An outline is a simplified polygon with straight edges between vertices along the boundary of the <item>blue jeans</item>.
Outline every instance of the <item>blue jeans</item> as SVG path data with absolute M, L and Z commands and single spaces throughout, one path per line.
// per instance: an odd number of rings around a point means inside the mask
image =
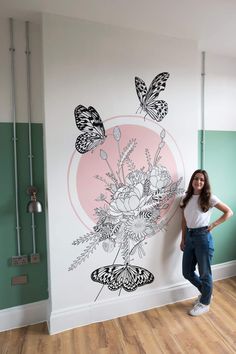
M 211 261 L 213 256 L 214 250 L 213 241 L 211 233 L 207 229 L 207 227 L 201 227 L 203 228 L 189 229 L 187 227 L 187 231 L 182 265 L 183 276 L 188 280 L 196 287 L 197 287 L 201 294 L 200 303 L 207 305 L 210 303 L 212 293 L 213 285 L 211 266 Z M 195 273 L 196 265 L 198 265 L 199 276 Z

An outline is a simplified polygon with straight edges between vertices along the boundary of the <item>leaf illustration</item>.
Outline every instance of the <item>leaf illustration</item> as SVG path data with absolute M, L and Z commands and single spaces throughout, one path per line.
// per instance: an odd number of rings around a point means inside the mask
M 107 151 L 105 151 L 101 149 L 100 150 L 100 155 L 101 159 L 106 160 L 107 160 L 108 156 L 106 152 Z
M 126 147 L 123 150 L 121 154 L 121 157 L 119 161 L 118 162 L 118 169 L 120 170 L 123 165 L 125 161 L 126 160 L 128 159 L 130 155 L 133 151 L 137 144 L 136 139 L 131 139 L 133 140 L 130 140 Z
M 149 169 L 152 165 L 151 162 L 151 155 L 148 149 L 146 147 L 145 152 L 145 154 L 147 161 Z
M 159 201 L 154 201 L 147 203 L 143 206 L 142 207 L 140 210 L 141 211 L 145 211 L 150 209 L 155 208 L 158 206 L 159 206 Z
M 160 136 L 162 139 L 163 140 L 164 139 L 166 134 L 164 129 L 163 129 L 160 134 Z
M 133 161 L 129 158 L 127 158 L 126 161 L 128 168 L 129 172 L 131 172 L 137 169 L 136 168 L 136 167 Z
M 93 177 L 95 177 L 95 178 L 101 181 L 107 185 L 109 185 L 109 183 L 102 177 L 98 175 L 97 175 Z
M 121 254 L 122 254 L 122 258 L 124 259 L 125 263 L 128 263 L 129 261 L 129 240 L 128 235 L 125 231 L 123 241 L 123 246 Z
M 97 236 L 96 233 L 92 232 L 88 233 L 78 238 L 72 242 L 72 245 L 77 245 L 81 244 L 85 242 L 87 242 Z
M 99 243 L 99 239 L 97 238 L 93 240 L 94 241 L 90 243 L 80 255 L 76 258 L 68 269 L 68 271 L 70 271 L 74 269 L 80 264 L 86 260 L 93 252 L 96 248 Z
M 149 195 L 150 187 L 150 181 L 151 180 L 147 179 L 144 181 L 143 188 L 143 196 L 148 195 Z
M 119 127 L 115 127 L 113 130 L 113 135 L 114 139 L 118 142 L 120 140 L 121 136 L 121 132 Z

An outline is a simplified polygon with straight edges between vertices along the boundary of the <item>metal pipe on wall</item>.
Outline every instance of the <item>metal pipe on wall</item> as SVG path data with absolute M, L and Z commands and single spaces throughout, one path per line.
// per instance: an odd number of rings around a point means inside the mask
M 16 223 L 17 245 L 17 250 L 18 256 L 21 256 L 20 230 L 19 219 L 19 212 L 18 189 L 18 170 L 17 151 L 17 147 L 16 124 L 16 106 L 15 83 L 15 51 L 14 44 L 13 23 L 13 19 L 11 18 L 9 19 L 10 31 L 10 46 L 9 50 L 11 54 L 11 74 L 12 106 L 11 114 L 13 123 L 13 136 L 14 162 L 14 171 L 15 193 L 15 201 Z
M 29 168 L 30 182 L 30 186 L 33 186 L 33 166 L 32 159 L 33 161 L 32 146 L 32 132 L 31 128 L 32 118 L 31 97 L 31 86 L 30 65 L 30 54 L 31 54 L 29 46 L 29 22 L 26 22 L 25 25 L 26 47 L 26 51 L 25 51 L 27 63 L 27 85 L 28 107 L 28 136 L 29 156 L 28 154 L 29 160 Z M 35 232 L 35 224 L 34 215 L 35 214 L 31 213 L 31 219 L 32 237 L 32 241 L 33 253 L 36 253 Z
M 201 63 L 201 123 L 202 127 L 201 132 L 201 169 L 204 169 L 205 167 L 205 74 L 205 52 L 202 52 Z
M 32 112 L 31 101 L 32 103 L 31 96 L 31 72 L 30 57 L 31 53 L 30 49 L 29 32 L 29 21 L 25 22 L 25 30 L 26 48 L 25 55 L 26 53 L 27 73 L 27 88 L 28 110 L 28 138 L 29 156 L 28 154 L 29 160 L 29 168 L 30 186 L 28 189 L 28 193 L 32 195 L 32 190 L 36 195 L 37 190 L 34 186 L 33 170 L 33 156 L 34 158 L 32 151 Z M 32 239 L 32 246 L 31 263 L 35 263 L 39 262 L 39 255 L 36 250 L 35 227 L 36 229 L 34 212 L 31 212 L 31 217 Z
M 18 196 L 19 192 L 18 183 L 18 167 L 17 148 L 17 144 L 16 121 L 16 97 L 15 90 L 16 92 L 15 69 L 15 55 L 14 40 L 14 36 L 13 19 L 11 18 L 9 19 L 10 41 L 10 48 L 9 48 L 11 59 L 11 80 L 12 98 L 11 96 L 12 102 L 12 106 L 11 113 L 13 125 L 13 136 L 12 141 L 13 139 L 14 161 L 14 173 L 15 195 L 15 202 L 16 224 L 17 248 L 17 256 L 12 256 L 11 261 L 12 265 L 22 265 L 28 263 L 28 257 L 21 254 L 21 237 L 20 232 L 21 226 L 20 228 L 19 211 L 19 200 Z
M 32 118 L 31 97 L 31 80 L 30 59 L 30 53 L 31 55 L 29 44 L 29 22 L 26 22 L 25 25 L 26 48 L 25 55 L 26 53 L 27 67 L 27 82 L 28 110 L 28 134 L 29 154 L 29 163 L 30 181 L 30 185 L 33 185 L 33 165 L 32 161 L 33 157 L 32 150 L 32 139 L 31 128 Z

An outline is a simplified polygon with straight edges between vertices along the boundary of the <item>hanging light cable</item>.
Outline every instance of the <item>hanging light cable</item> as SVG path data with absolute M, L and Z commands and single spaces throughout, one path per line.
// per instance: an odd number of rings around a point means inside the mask
M 25 51 L 27 63 L 27 85 L 28 107 L 28 139 L 29 153 L 28 158 L 29 156 L 29 169 L 30 185 L 27 189 L 27 193 L 31 196 L 31 200 L 29 202 L 27 206 L 27 212 L 31 213 L 31 217 L 32 239 L 32 246 L 31 263 L 37 263 L 40 261 L 40 257 L 36 250 L 35 229 L 36 228 L 35 223 L 35 218 L 34 213 L 38 213 L 42 212 L 42 206 L 40 202 L 36 200 L 37 189 L 34 185 L 33 174 L 33 164 L 32 141 L 32 119 L 31 96 L 31 83 L 30 60 L 30 55 L 31 55 L 29 43 L 29 22 L 26 22 L 25 25 L 26 47 L 26 51 Z
M 17 149 L 17 145 L 16 122 L 16 105 L 15 82 L 15 51 L 14 44 L 13 23 L 13 19 L 11 18 L 9 19 L 10 35 L 10 47 L 9 49 L 11 57 L 11 85 L 12 95 L 11 100 L 12 98 L 12 107 L 11 112 L 13 124 L 13 138 L 14 164 L 14 172 L 15 194 L 15 202 L 16 224 L 17 248 L 17 256 L 12 256 L 12 265 L 20 265 L 28 263 L 28 259 L 26 255 L 21 255 L 21 241 L 20 232 L 19 211 L 18 188 L 18 168 Z

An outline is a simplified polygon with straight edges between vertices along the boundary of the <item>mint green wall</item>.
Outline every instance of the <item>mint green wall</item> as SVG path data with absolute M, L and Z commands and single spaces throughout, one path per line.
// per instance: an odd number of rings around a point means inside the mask
M 204 167 L 207 171 L 209 175 L 212 189 L 212 192 L 216 195 L 225 203 L 229 205 L 234 212 L 234 216 L 229 220 L 215 229 L 213 231 L 215 246 L 215 252 L 213 262 L 213 264 L 217 264 L 233 260 L 236 260 L 236 185 L 235 181 L 236 171 L 236 131 L 205 131 L 205 165 Z M 200 147 L 201 131 L 199 133 L 199 166 L 201 166 L 201 151 Z M 221 213 L 215 209 L 212 216 L 212 221 Z
M 47 285 L 46 233 L 45 222 L 45 213 L 35 214 L 36 234 L 36 248 L 41 257 L 40 263 L 20 266 L 11 266 L 9 262 L 12 256 L 17 256 L 16 228 L 15 201 L 14 171 L 13 168 L 14 164 L 12 134 L 12 123 L 0 123 L 0 309 L 6 308 L 38 301 L 48 298 Z M 26 190 L 29 184 L 28 137 L 28 123 L 17 123 L 18 169 L 19 175 L 18 179 L 19 185 L 19 212 L 21 231 L 21 253 L 29 256 L 32 252 L 31 217 L 26 211 L 26 206 L 29 199 Z M 37 197 L 43 203 L 43 209 L 45 205 L 44 194 L 44 189 L 43 144 L 43 129 L 42 124 L 32 124 L 32 148 L 34 157 L 33 162 L 34 184 L 39 190 Z M 28 283 L 24 285 L 11 286 L 11 277 L 23 274 L 28 274 Z

